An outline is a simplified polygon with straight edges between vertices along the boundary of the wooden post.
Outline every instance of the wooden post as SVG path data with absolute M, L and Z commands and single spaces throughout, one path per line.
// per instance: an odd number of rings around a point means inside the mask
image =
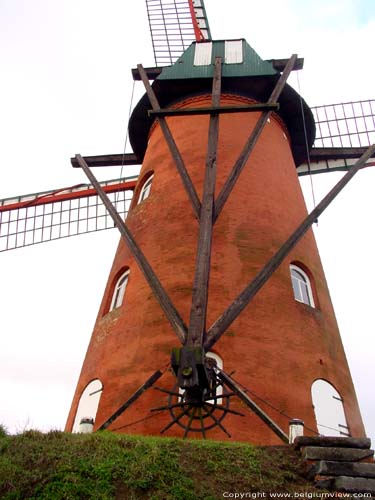
M 160 127 L 163 133 L 172 156 L 174 160 L 184 186 L 192 205 L 195 216 L 199 219 L 201 205 L 194 186 L 188 173 L 181 155 L 175 142 L 169 127 L 164 117 L 161 116 L 158 118 Z M 152 107 L 154 111 L 160 111 L 160 105 L 148 79 L 147 75 L 142 65 L 140 63 L 137 67 Z
M 134 257 L 138 265 L 146 279 L 155 297 L 159 303 L 176 334 L 181 342 L 184 344 L 187 332 L 187 328 L 182 319 L 154 272 L 125 223 L 119 215 L 117 211 L 91 171 L 84 160 L 81 155 L 76 155 L 76 160 L 87 176 L 95 189 L 112 218 L 116 226 L 119 230 L 123 239 Z
M 275 270 L 279 267 L 283 260 L 326 208 L 365 163 L 370 158 L 375 154 L 375 144 L 366 149 L 367 150 L 355 164 L 333 188 L 304 220 L 296 230 L 285 242 L 258 274 L 245 288 L 234 301 L 215 322 L 208 331 L 204 347 L 206 351 L 210 349 L 238 316 L 256 294 L 268 280 L 272 275 Z
M 215 223 L 234 187 L 250 155 L 253 150 L 262 131 L 272 111 L 263 111 L 260 117 L 233 168 L 215 202 L 215 207 L 214 221 Z M 292 71 L 297 60 L 297 55 L 293 54 L 289 60 L 270 97 L 267 104 L 275 104 L 281 93 L 285 85 L 291 71 Z
M 195 275 L 193 284 L 192 303 L 190 315 L 190 323 L 188 333 L 186 340 L 186 345 L 192 347 L 202 346 L 206 323 L 209 277 L 211 256 L 214 202 L 216 178 L 216 170 L 217 150 L 219 130 L 219 115 L 215 113 L 210 116 L 210 121 L 208 137 L 208 147 L 207 151 L 205 175 L 199 225 L 199 234 L 196 261 Z M 221 57 L 215 58 L 215 64 L 212 93 L 212 106 L 219 106 L 220 102 L 221 86 Z

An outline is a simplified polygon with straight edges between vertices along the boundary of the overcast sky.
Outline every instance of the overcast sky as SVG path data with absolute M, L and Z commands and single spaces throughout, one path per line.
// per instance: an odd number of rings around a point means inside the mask
M 131 68 L 140 62 L 145 66 L 154 65 L 144 1 L 100 0 L 0 0 L 0 50 L 2 75 L 0 81 L 0 198 L 52 189 L 87 182 L 84 173 L 71 168 L 69 158 L 78 152 L 84 155 L 119 153 L 123 150 L 132 89 Z M 2 253 L 0 259 L 1 348 L 0 353 L 0 419 L 12 432 L 31 427 L 40 429 L 63 428 L 119 237 L 114 230 L 67 239 Z M 305 58 L 305 69 L 299 73 L 300 90 L 307 103 L 312 105 L 374 98 L 374 58 L 375 7 L 372 0 L 313 0 L 302 2 L 295 0 L 252 2 L 245 0 L 205 0 L 214 39 L 245 37 L 262 58 L 287 58 L 293 53 Z M 373 293 L 375 240 L 373 218 L 375 206 L 375 168 L 360 172 L 321 218 L 315 232 L 368 434 L 375 439 L 375 406 L 372 387 L 375 382 Z M 318 201 L 338 179 L 337 173 L 313 177 L 315 195 Z M 94 171 L 102 179 L 119 177 L 119 168 Z M 293 74 L 289 82 L 298 90 L 297 78 Z M 310 183 L 304 180 L 305 194 L 309 197 Z M 136 84 L 136 96 L 142 95 L 141 84 Z

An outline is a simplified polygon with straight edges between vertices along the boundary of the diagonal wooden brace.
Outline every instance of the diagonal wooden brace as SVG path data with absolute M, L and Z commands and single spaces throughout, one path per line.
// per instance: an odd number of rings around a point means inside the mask
M 149 388 L 164 374 L 159 370 L 155 371 L 139 389 L 135 391 L 131 397 L 110 417 L 98 428 L 98 431 L 105 430 L 123 413 Z
M 146 279 L 155 297 L 159 303 L 176 334 L 181 342 L 184 343 L 187 333 L 187 328 L 177 310 L 174 306 L 170 299 L 146 258 L 140 249 L 133 236 L 104 191 L 80 154 L 75 156 L 79 165 L 83 170 L 98 194 L 120 232 L 122 237 L 135 259 L 138 265 Z
M 171 131 L 164 117 L 160 115 L 159 119 L 159 124 L 171 153 L 184 186 L 192 205 L 195 216 L 199 218 L 201 206 L 197 193 L 185 166 L 184 162 L 172 135 Z M 140 63 L 137 67 L 152 107 L 154 111 L 160 111 L 160 105 L 149 81 L 146 73 L 142 65 Z
M 250 155 L 253 150 L 262 131 L 272 111 L 268 110 L 269 111 L 263 111 L 247 141 L 241 153 L 216 200 L 215 207 L 214 221 L 215 223 L 222 210 L 238 179 Z M 281 93 L 291 72 L 294 68 L 297 57 L 294 53 L 289 60 L 270 97 L 267 104 L 275 104 Z
M 366 149 L 367 150 L 355 164 L 333 188 L 304 220 L 257 275 L 252 282 L 250 282 L 234 301 L 215 322 L 208 331 L 204 345 L 206 352 L 214 345 L 256 294 L 263 286 L 281 264 L 283 260 L 299 241 L 316 220 L 364 164 L 370 158 L 375 154 L 375 144 Z
M 201 209 L 199 223 L 199 233 L 196 260 L 195 274 L 193 284 L 192 303 L 190 315 L 190 321 L 188 333 L 186 340 L 186 345 L 192 347 L 202 346 L 205 332 L 206 324 L 209 279 L 212 242 L 213 220 L 216 173 L 217 150 L 219 131 L 219 114 L 213 114 L 210 118 L 205 175 Z M 220 103 L 221 85 L 221 67 L 222 63 L 221 58 L 215 58 L 215 64 L 212 93 L 212 105 L 217 107 Z
M 221 369 L 217 368 L 217 374 L 219 378 L 228 387 L 261 419 L 280 439 L 286 443 L 290 442 L 288 436 L 256 403 L 238 386 L 238 385 L 232 378 Z

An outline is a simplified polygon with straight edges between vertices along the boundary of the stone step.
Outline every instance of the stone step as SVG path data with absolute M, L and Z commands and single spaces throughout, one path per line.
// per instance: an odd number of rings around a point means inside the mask
M 334 487 L 339 491 L 343 491 L 353 493 L 375 493 L 375 479 L 369 478 L 340 476 L 334 479 Z
M 326 461 L 323 460 L 316 463 L 308 470 L 307 477 L 312 480 L 316 476 L 349 476 L 354 477 L 375 478 L 375 463 L 355 462 L 348 462 Z
M 341 448 L 339 447 L 349 448 L 370 449 L 371 444 L 371 440 L 368 438 L 339 437 L 329 436 L 316 436 L 312 437 L 308 436 L 300 436 L 295 439 L 294 443 L 294 447 L 298 449 L 302 447 L 311 446 L 328 447 L 332 447 Z
M 326 447 L 310 446 L 306 446 L 301 449 L 301 453 L 304 460 L 322 460 L 327 461 L 350 462 L 358 462 L 362 460 L 368 459 L 372 459 L 374 454 L 374 450 L 364 449 L 359 449 L 339 447 Z
M 375 479 L 371 478 L 339 476 L 334 478 L 319 480 L 314 483 L 314 486 L 318 488 L 331 490 L 332 491 L 352 493 L 358 493 L 362 494 L 367 493 L 375 495 Z

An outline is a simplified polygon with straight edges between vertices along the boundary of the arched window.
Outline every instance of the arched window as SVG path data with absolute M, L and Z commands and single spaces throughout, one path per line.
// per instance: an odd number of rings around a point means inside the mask
M 151 175 L 144 183 L 141 189 L 138 200 L 138 204 L 139 204 L 150 196 L 151 187 L 153 179 L 153 175 Z
M 129 274 L 130 270 L 126 270 L 120 277 L 117 281 L 117 282 L 114 289 L 111 303 L 109 311 L 111 311 L 121 306 L 122 305 L 126 287 L 128 282 Z
M 73 426 L 72 432 L 75 433 L 80 432 L 80 424 L 82 419 L 89 419 L 95 421 L 100 399 L 103 389 L 102 383 L 99 379 L 95 379 L 88 384 L 82 393 L 79 402 Z
M 350 436 L 349 430 L 344 412 L 343 401 L 337 390 L 328 382 L 322 379 L 316 379 L 312 385 L 312 398 L 316 421 L 319 434 L 325 436 Z
M 295 300 L 306 304 L 312 307 L 316 307 L 315 306 L 310 280 L 306 273 L 299 267 L 293 264 L 290 265 L 290 270 L 292 286 Z

